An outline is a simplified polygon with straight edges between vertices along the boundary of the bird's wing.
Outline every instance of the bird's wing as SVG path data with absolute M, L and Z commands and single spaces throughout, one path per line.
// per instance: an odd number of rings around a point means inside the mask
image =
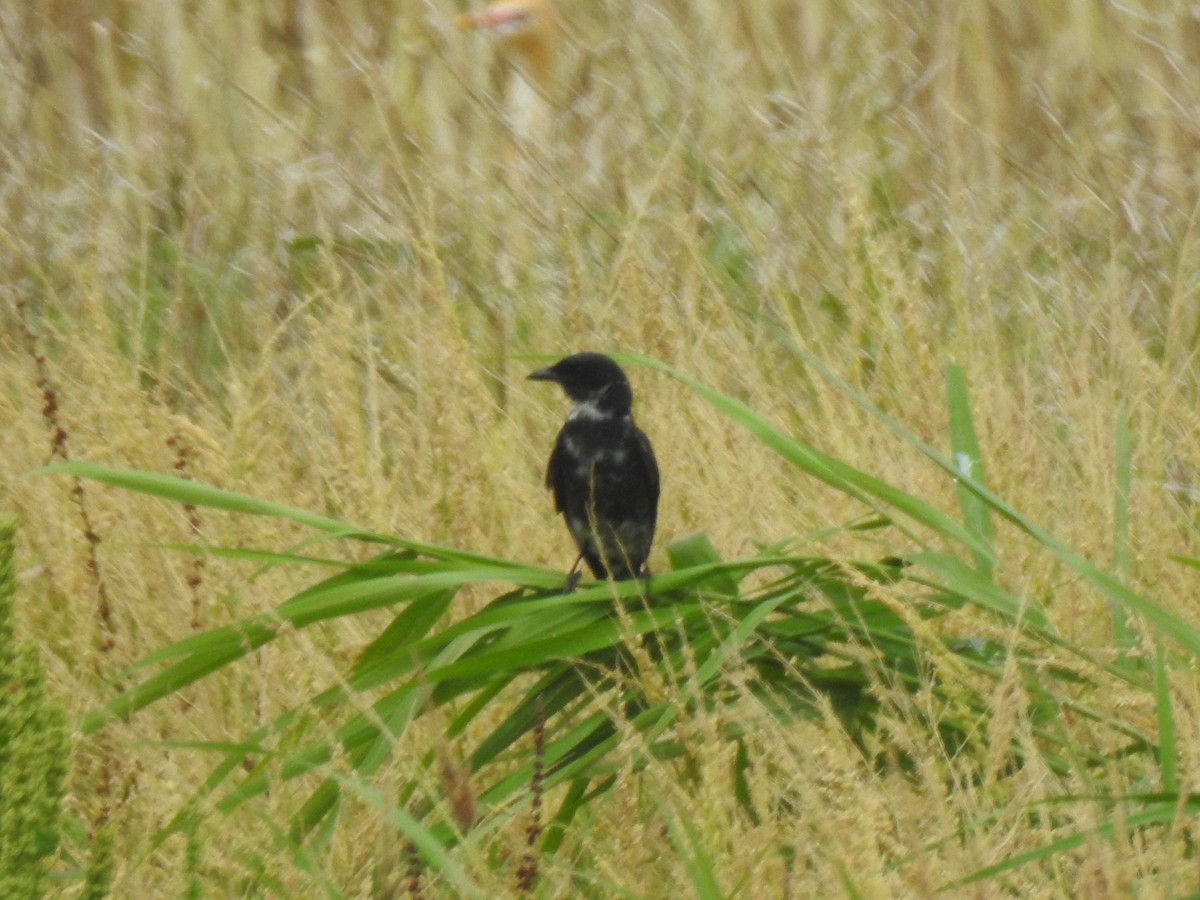
M 638 454 L 644 467 L 648 485 L 652 499 L 652 506 L 656 507 L 660 492 L 660 475 L 655 455 L 648 437 L 641 429 L 634 427 L 634 435 Z
M 545 485 L 553 493 L 555 504 L 555 511 L 559 513 L 563 511 L 565 503 L 565 493 L 566 487 L 563 480 L 565 472 L 565 466 L 561 451 L 563 442 L 560 436 L 555 443 L 548 462 L 545 480 Z

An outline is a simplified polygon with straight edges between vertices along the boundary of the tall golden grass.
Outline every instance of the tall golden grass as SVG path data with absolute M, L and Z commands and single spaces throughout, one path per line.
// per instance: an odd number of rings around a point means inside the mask
M 22 633 L 41 646 L 53 689 L 75 716 L 108 698 L 124 667 L 159 645 L 262 609 L 302 587 L 304 572 L 276 570 L 249 582 L 244 565 L 162 552 L 162 542 L 285 548 L 303 534 L 277 523 L 165 507 L 141 497 L 29 473 L 49 460 L 57 428 L 68 456 L 184 475 L 400 534 L 565 569 L 572 551 L 542 486 L 542 468 L 561 408 L 523 385 L 528 355 L 618 349 L 650 354 L 737 398 L 836 457 L 952 510 L 954 485 L 782 351 L 771 322 L 930 444 L 946 447 L 944 366 L 965 367 L 992 488 L 1094 562 L 1113 560 L 1117 414 L 1128 415 L 1133 443 L 1130 582 L 1187 620 L 1200 621 L 1195 575 L 1166 556 L 1197 555 L 1200 488 L 1200 232 L 1200 19 L 1188 4 L 953 2 L 565 2 L 550 144 L 522 180 L 506 179 L 504 63 L 485 40 L 453 30 L 459 3 L 90 1 L 18 5 L 1 13 L 0 248 L 5 299 L 0 309 L 0 506 L 21 516 Z M 689 878 L 667 812 L 689 822 L 717 863 L 721 890 L 760 896 L 914 896 L 1053 838 L 1063 820 L 1020 806 L 1044 797 L 1044 774 L 1033 768 L 973 782 L 899 720 L 887 732 L 921 762 L 914 778 L 874 773 L 833 723 L 790 728 L 756 722 L 752 795 L 788 799 L 789 814 L 754 824 L 739 813 L 723 747 L 686 788 L 671 767 L 651 767 L 581 821 L 543 877 L 548 896 L 574 896 L 584 871 L 595 896 L 662 896 Z M 78 745 L 73 805 L 81 822 L 114 830 L 114 896 L 174 896 L 197 882 L 209 896 L 272 890 L 310 896 L 319 883 L 273 841 L 257 816 L 286 818 L 288 792 L 272 793 L 255 812 L 207 820 L 200 868 L 189 872 L 182 842 L 148 843 L 208 771 L 211 759 L 158 741 L 235 740 L 339 673 L 369 635 L 370 619 L 302 635 Z M 815 552 L 872 558 L 906 551 L 901 538 L 811 537 L 864 511 L 849 498 L 804 480 L 678 384 L 633 370 L 637 415 L 659 449 L 664 483 L 660 544 L 699 528 L 728 556 L 795 534 Z M 1198 888 L 1186 830 L 1083 847 L 1008 876 L 1007 888 L 1032 896 L 1172 895 Z M 1014 593 L 1036 599 L 1071 639 L 1112 648 L 1107 608 L 1014 532 L 1000 531 L 998 575 Z M 403 894 L 404 852 L 384 819 L 355 808 L 318 868 L 349 897 Z M 1181 789 L 1197 789 L 1197 683 L 1186 671 L 1176 677 Z M 511 834 L 509 870 L 480 843 L 468 847 L 499 890 L 510 890 L 523 836 Z M 1019 696 L 998 692 L 994 728 L 1020 728 Z M 1094 701 L 1115 714 L 1138 700 L 1115 694 Z M 968 820 L 980 826 L 931 850 Z

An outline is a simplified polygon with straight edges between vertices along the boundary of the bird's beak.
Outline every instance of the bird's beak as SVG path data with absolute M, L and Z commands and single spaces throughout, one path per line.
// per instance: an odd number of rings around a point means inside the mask
M 559 380 L 556 372 L 551 368 L 548 367 L 536 370 L 527 376 L 527 380 L 535 380 L 556 382 Z

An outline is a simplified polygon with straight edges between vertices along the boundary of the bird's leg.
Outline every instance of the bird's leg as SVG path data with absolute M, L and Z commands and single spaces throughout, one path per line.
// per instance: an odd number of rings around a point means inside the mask
M 652 578 L 652 574 L 648 564 L 644 563 L 640 571 L 636 576 L 638 580 L 642 582 L 643 588 L 647 596 L 650 594 L 650 586 Z
M 565 595 L 574 591 L 582 577 L 582 573 L 579 569 L 580 562 L 584 559 L 582 551 L 575 561 L 568 575 L 562 591 Z

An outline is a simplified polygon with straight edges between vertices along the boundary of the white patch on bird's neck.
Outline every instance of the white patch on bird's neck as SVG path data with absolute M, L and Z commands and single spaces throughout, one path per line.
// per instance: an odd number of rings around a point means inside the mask
M 584 420 L 591 421 L 615 420 L 629 418 L 628 414 L 622 416 L 602 408 L 594 398 L 575 402 L 567 417 L 568 422 Z

